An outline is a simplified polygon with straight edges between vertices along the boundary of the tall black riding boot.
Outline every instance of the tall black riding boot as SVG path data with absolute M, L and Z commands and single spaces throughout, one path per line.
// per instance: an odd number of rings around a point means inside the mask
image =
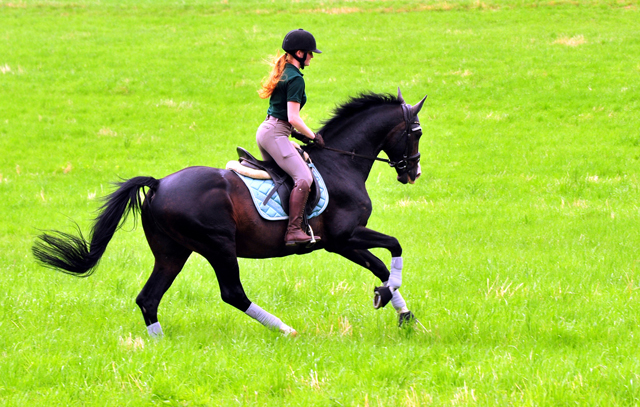
M 304 180 L 299 180 L 294 186 L 292 192 L 291 190 L 289 205 L 289 222 L 285 238 L 285 244 L 288 246 L 294 246 L 300 244 L 307 244 L 312 240 L 310 236 L 305 233 L 302 229 L 303 216 L 310 190 L 309 184 Z

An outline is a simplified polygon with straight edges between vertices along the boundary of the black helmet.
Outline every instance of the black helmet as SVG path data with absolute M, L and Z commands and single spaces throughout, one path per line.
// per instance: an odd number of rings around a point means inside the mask
M 296 51 L 301 50 L 306 52 L 321 53 L 323 52 L 316 48 L 316 42 L 314 36 L 309 32 L 302 29 L 294 30 L 287 33 L 283 41 L 282 47 L 284 51 L 290 54 L 294 54 Z

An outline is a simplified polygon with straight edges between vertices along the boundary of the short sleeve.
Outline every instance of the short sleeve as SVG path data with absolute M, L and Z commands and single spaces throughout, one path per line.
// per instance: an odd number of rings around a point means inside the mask
M 304 80 L 301 76 L 297 76 L 292 78 L 287 85 L 287 102 L 294 101 L 292 102 L 297 102 L 302 104 L 304 98 L 305 88 L 305 84 Z

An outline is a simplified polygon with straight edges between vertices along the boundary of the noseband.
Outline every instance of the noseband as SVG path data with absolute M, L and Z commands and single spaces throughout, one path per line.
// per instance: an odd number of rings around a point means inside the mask
M 409 156 L 411 147 L 408 139 L 407 141 L 407 146 L 401 160 L 397 161 L 393 161 L 389 159 L 359 154 L 325 146 L 324 149 L 336 152 L 354 157 L 363 158 L 371 160 L 385 162 L 391 167 L 400 170 L 404 170 L 407 168 L 409 161 L 415 161 L 416 165 L 420 160 L 420 154 L 418 151 L 416 154 Z M 401 106 L 403 111 L 403 115 L 405 124 L 405 129 L 400 139 L 405 137 L 409 138 L 415 132 L 421 130 L 420 124 L 417 120 L 411 121 L 411 106 L 404 103 Z

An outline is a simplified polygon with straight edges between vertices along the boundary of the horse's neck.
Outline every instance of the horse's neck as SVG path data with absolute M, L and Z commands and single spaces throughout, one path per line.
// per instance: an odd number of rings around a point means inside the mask
M 340 129 L 328 139 L 327 146 L 346 152 L 366 156 L 370 158 L 354 157 L 349 155 L 327 150 L 314 151 L 312 157 L 320 172 L 328 177 L 330 182 L 334 179 L 341 180 L 350 179 L 349 185 L 336 185 L 336 188 L 356 188 L 364 190 L 364 184 L 368 177 L 377 156 L 380 152 L 384 138 L 388 132 L 388 126 L 380 126 L 381 120 L 369 117 L 364 126 L 350 125 Z
M 372 125 L 369 119 L 370 125 L 363 127 L 355 127 L 351 126 L 332 138 L 329 145 L 335 148 L 360 154 L 372 156 L 376 156 L 380 153 L 384 137 L 386 133 L 380 126 Z

